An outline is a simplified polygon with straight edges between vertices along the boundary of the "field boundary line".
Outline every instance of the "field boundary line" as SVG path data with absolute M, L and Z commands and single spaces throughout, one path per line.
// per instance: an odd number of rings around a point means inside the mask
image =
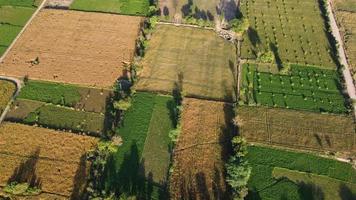
M 20 32 L 12 42 L 10 46 L 8 46 L 7 50 L 5 52 L 0 58 L 0 63 L 2 63 L 4 59 L 13 47 L 17 41 L 22 35 L 27 28 L 32 22 L 33 20 L 37 15 L 40 11 L 45 5 L 47 1 L 48 0 L 43 0 L 41 4 L 32 15 L 30 19 L 27 22 Z
M 229 140 L 225 141 L 219 142 L 207 142 L 196 144 L 190 145 L 179 149 L 175 149 L 174 152 L 174 153 L 178 152 L 182 152 L 182 151 L 186 150 L 199 146 L 214 145 L 221 145 L 225 144 L 229 142 Z
M 215 31 L 215 29 L 210 27 L 203 27 L 196 25 L 187 24 L 181 23 L 165 22 L 157 22 L 157 24 L 164 25 L 169 25 L 178 26 L 187 27 L 196 28 L 200 29 L 211 30 Z
M 70 196 L 57 193 L 56 193 L 45 191 L 42 190 L 40 194 L 38 195 L 43 194 L 47 194 L 59 196 L 69 198 L 67 197 L 71 197 Z M 6 185 L 4 184 L 0 184 L 0 188 L 2 188 L 2 189 L 6 187 Z

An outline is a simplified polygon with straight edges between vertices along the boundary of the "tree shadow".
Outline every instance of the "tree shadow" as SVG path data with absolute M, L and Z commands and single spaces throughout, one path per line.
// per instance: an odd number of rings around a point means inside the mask
M 253 45 L 253 47 L 257 48 L 261 43 L 260 37 L 258 33 L 255 29 L 250 27 L 247 32 L 248 39 L 250 40 L 252 45 Z
M 111 93 L 106 97 L 105 104 L 104 123 L 102 132 L 104 136 L 104 137 L 109 138 L 111 137 L 111 133 L 110 132 L 118 125 L 118 121 L 120 121 L 120 113 L 115 111 L 113 104 L 114 94 Z
M 88 174 L 87 173 L 87 161 L 86 156 L 87 155 L 83 154 L 80 159 L 80 161 L 74 177 L 73 180 L 73 189 L 70 199 L 74 200 L 79 199 L 87 199 L 87 197 L 85 197 L 85 189 L 87 185 L 87 180 L 86 178 Z
M 244 198 L 247 200 L 262 200 L 262 199 L 256 187 L 252 187 L 254 188 L 248 190 L 248 193 L 246 197 Z
M 169 12 L 170 14 L 168 7 L 166 6 L 164 6 L 163 11 L 163 15 L 165 16 L 169 16 Z
M 230 21 L 238 17 L 238 7 L 235 0 L 220 0 L 219 4 L 215 8 L 218 15 L 223 15 L 225 20 L 228 21 Z
M 188 0 L 187 4 L 183 5 L 181 9 L 182 15 L 183 17 L 187 17 L 191 15 L 193 10 L 192 9 L 193 4 L 193 0 Z
M 201 172 L 200 172 L 196 174 L 195 175 L 195 179 L 196 185 L 198 192 L 199 199 L 210 199 L 210 196 L 207 185 L 205 174 Z
M 355 200 L 356 198 L 356 193 L 355 193 L 352 191 L 351 190 L 347 185 L 343 184 L 341 184 L 339 188 L 339 195 L 342 200 Z
M 32 187 L 41 188 L 42 184 L 41 178 L 37 177 L 36 170 L 37 164 L 39 160 L 40 150 L 39 146 L 35 151 L 32 152 L 28 159 L 20 164 L 20 166 L 16 167 L 13 173 L 7 182 L 9 184 L 13 182 L 22 183 L 28 183 L 30 187 Z
M 274 55 L 277 66 L 280 71 L 283 67 L 283 64 L 279 54 L 277 46 L 273 43 L 271 42 L 269 45 L 269 46 L 271 50 Z
M 313 134 L 313 135 L 317 142 L 320 147 L 323 147 L 322 140 L 318 134 Z
M 323 193 L 322 188 L 312 183 L 309 183 L 302 182 L 298 183 L 298 193 L 301 199 L 306 200 L 324 200 L 325 198 L 324 191 Z

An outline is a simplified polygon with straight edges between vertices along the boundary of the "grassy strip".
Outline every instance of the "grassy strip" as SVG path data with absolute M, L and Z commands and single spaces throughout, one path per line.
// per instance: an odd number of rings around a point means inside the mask
M 60 105 L 72 107 L 78 102 L 80 101 L 80 94 L 77 87 L 72 85 L 67 85 L 63 84 L 46 82 L 38 81 L 29 81 L 22 89 L 19 98 L 34 100 Z
M 248 146 L 248 152 L 249 152 L 247 157 L 252 167 L 252 174 L 248 185 L 250 191 L 247 199 L 279 199 L 283 198 L 288 199 L 303 199 L 303 195 L 306 191 L 300 191 L 302 188 L 289 180 L 283 179 L 278 180 L 273 177 L 272 173 L 274 168 L 277 167 L 285 168 L 291 170 L 296 170 L 302 172 L 312 173 L 316 175 L 323 175 L 345 182 L 356 183 L 356 172 L 350 164 L 344 163 L 334 160 L 316 156 L 311 154 L 294 152 L 258 146 Z
M 0 6 L 0 19 L 1 23 L 14 25 L 15 26 L 24 26 L 29 18 L 31 17 L 35 9 L 34 8 L 22 7 L 4 6 Z
M 104 0 L 106 1 L 100 0 L 76 0 L 71 4 L 70 9 L 88 11 L 106 12 L 111 13 L 117 13 L 119 14 L 130 15 L 147 16 L 149 11 L 149 1 L 147 0 Z
M 259 72 L 257 65 L 250 64 L 246 64 L 243 68 L 242 78 L 243 77 L 241 96 L 242 103 L 249 104 L 258 104 L 273 107 L 278 107 L 312 111 L 317 112 L 344 113 L 348 112 L 346 105 L 345 100 L 340 91 L 340 81 L 335 70 L 318 69 L 314 67 L 295 65 L 291 65 L 290 75 L 275 74 L 263 72 Z
M 35 7 L 39 6 L 42 1 L 43 0 L 0 0 L 0 6 L 7 5 L 15 6 L 28 7 Z
M 272 173 L 273 177 L 278 179 L 282 178 L 286 178 L 290 180 L 299 185 L 307 191 L 303 195 L 303 199 L 315 199 L 315 197 L 319 197 L 316 199 L 335 200 L 354 199 L 356 196 L 356 185 L 349 183 L 345 182 L 325 176 L 318 175 L 302 172 L 301 172 L 278 167 L 274 168 Z
M 174 105 L 173 98 L 164 96 L 156 96 L 150 124 L 142 156 L 142 161 L 144 166 L 146 177 L 152 178 L 155 183 L 160 183 L 164 184 L 166 182 L 170 160 L 170 152 L 169 147 L 171 140 L 169 136 L 169 132 L 174 129 L 174 125 L 172 121 Z
M 26 116 L 23 120 L 24 123 L 29 124 L 37 124 L 51 128 L 58 129 L 62 129 L 71 130 L 75 132 L 84 132 L 98 135 L 103 132 L 105 127 L 104 122 L 104 116 L 96 113 L 78 111 L 68 108 L 51 105 L 44 105 L 35 111 Z

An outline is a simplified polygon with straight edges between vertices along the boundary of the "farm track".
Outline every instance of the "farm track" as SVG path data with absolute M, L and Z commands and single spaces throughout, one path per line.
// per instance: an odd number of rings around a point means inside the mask
M 350 67 L 347 60 L 343 42 L 339 29 L 336 22 L 335 15 L 332 8 L 333 6 L 331 0 L 328 0 L 327 5 L 327 10 L 329 17 L 330 23 L 329 21 L 332 31 L 332 33 L 338 43 L 338 51 L 340 63 L 344 66 L 343 70 L 343 74 L 345 81 L 348 94 L 352 101 L 354 111 L 354 115 L 356 116 L 356 105 L 353 101 L 356 100 L 356 91 L 352 76 L 350 71 Z
M 0 76 L 0 80 L 4 80 L 12 82 L 16 85 L 16 90 L 14 94 L 6 107 L 2 113 L 1 112 L 0 119 L 0 124 L 2 123 L 5 118 L 6 114 L 10 111 L 11 104 L 15 101 L 15 99 L 19 94 L 20 91 L 22 87 L 22 83 L 19 79 L 8 77 Z

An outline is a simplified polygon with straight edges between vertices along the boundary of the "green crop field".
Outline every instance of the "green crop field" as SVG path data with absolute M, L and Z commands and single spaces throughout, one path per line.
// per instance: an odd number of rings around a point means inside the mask
M 330 44 L 326 35 L 324 21 L 320 6 L 321 1 L 311 0 L 261 0 L 257 1 L 253 0 L 241 0 L 241 12 L 249 21 L 251 28 L 245 36 L 242 48 L 242 58 L 254 59 L 261 53 L 271 50 L 282 65 L 289 63 L 296 63 L 304 65 L 315 65 L 330 69 L 335 69 L 333 48 Z
M 235 70 L 236 52 L 233 44 L 217 36 L 213 31 L 201 29 L 185 27 L 178 27 L 167 25 L 158 25 L 149 42 L 147 52 L 142 62 L 143 68 L 140 74 L 140 79 L 136 86 L 136 90 L 151 91 L 158 91 L 166 93 L 172 92 L 179 83 L 183 85 L 183 92 L 190 97 L 197 97 L 209 99 L 215 99 L 231 101 L 235 99 L 234 89 L 237 83 L 234 78 Z
M 140 196 L 144 192 L 150 187 L 154 187 L 157 196 L 161 187 L 165 183 L 170 159 L 170 155 L 168 147 L 169 142 L 168 134 L 173 128 L 170 113 L 170 106 L 173 99 L 169 97 L 146 93 L 136 93 L 133 99 L 132 105 L 125 115 L 124 119 L 120 128 L 118 128 L 117 133 L 122 139 L 123 143 L 116 154 L 112 156 L 112 160 L 108 164 L 107 176 L 105 184 L 107 189 Z M 148 183 L 154 184 L 149 187 Z
M 352 116 L 345 115 L 323 114 L 318 113 L 278 108 L 270 108 L 262 106 L 239 106 L 236 111 L 237 115 L 236 119 L 239 125 L 239 133 L 248 140 L 247 141 L 281 146 L 290 148 L 323 151 L 346 152 L 356 152 L 356 137 L 354 121 Z
M 15 105 L 9 113 L 6 118 L 7 120 L 12 121 L 19 122 L 32 125 L 37 124 L 46 127 L 55 129 L 66 130 L 76 132 L 81 132 L 90 134 L 95 135 L 101 135 L 105 130 L 105 116 L 97 113 L 89 112 L 78 111 L 70 108 L 57 106 L 31 100 L 19 99 L 13 104 Z
M 356 185 L 356 171 L 350 164 L 341 162 L 334 160 L 316 156 L 311 154 L 293 152 L 258 146 L 248 146 L 248 158 L 249 162 L 252 167 L 252 173 L 248 185 L 250 191 L 247 200 L 283 199 L 293 199 L 297 200 L 314 199 L 313 196 L 318 195 L 322 195 L 330 193 L 332 191 L 322 191 L 330 185 L 336 185 L 341 189 L 333 188 L 339 192 L 333 195 L 340 195 L 338 199 L 350 199 L 350 195 L 348 198 L 342 198 L 343 193 L 346 196 L 347 192 L 341 193 L 342 190 L 355 191 L 355 187 L 349 188 Z M 300 182 L 290 175 L 281 175 L 280 168 L 286 169 L 284 171 L 299 173 L 303 172 L 308 173 L 309 179 L 304 179 Z M 324 185 L 319 181 L 309 177 L 322 176 L 328 178 L 329 182 Z M 318 187 L 317 191 L 313 190 Z M 311 182 L 305 182 L 309 180 Z
M 278 107 L 319 112 L 342 113 L 348 112 L 348 107 L 343 96 L 340 91 L 340 81 L 335 70 L 320 69 L 315 67 L 302 66 L 296 65 L 291 65 L 290 75 L 275 74 L 263 72 L 259 72 L 257 66 L 252 64 L 245 64 L 243 67 L 240 100 L 246 104 L 251 104 L 264 105 L 272 107 Z
M 39 5 L 40 1 L 26 0 L 0 0 L 0 57 L 11 44 L 28 20 L 32 15 L 35 11 L 36 7 Z
M 70 9 L 88 11 L 106 12 L 113 13 L 117 13 L 127 15 L 135 15 L 144 16 L 148 15 L 149 7 L 149 0 L 73 0 L 75 1 L 71 4 Z
M 34 100 L 63 106 L 72 107 L 76 109 L 90 112 L 105 113 L 107 101 L 113 96 L 113 92 L 111 90 L 92 88 L 81 87 L 79 86 L 67 84 L 56 83 L 40 81 L 35 81 L 29 80 L 26 84 L 22 89 L 19 98 L 24 99 Z

